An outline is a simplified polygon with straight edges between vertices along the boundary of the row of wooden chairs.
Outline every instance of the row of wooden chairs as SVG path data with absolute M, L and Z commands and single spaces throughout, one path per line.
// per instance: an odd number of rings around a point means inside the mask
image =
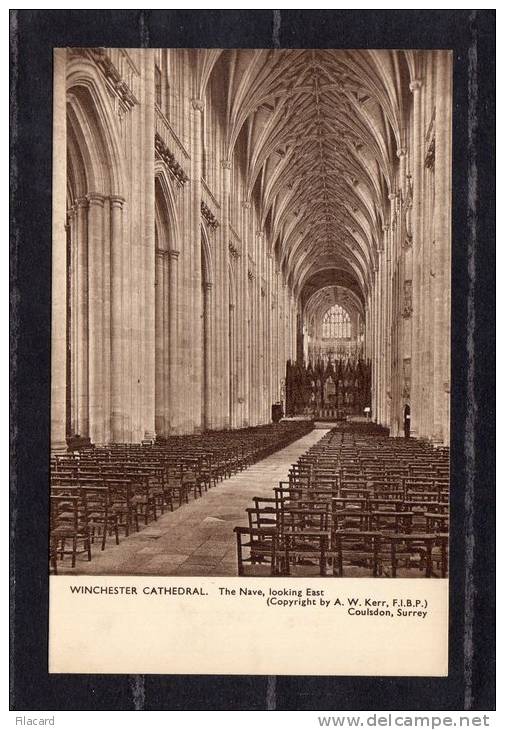
M 223 435 L 209 434 L 196 437 L 177 437 L 152 444 L 114 444 L 53 456 L 51 461 L 50 566 L 56 574 L 59 560 L 70 554 L 72 568 L 76 565 L 77 556 L 82 553 L 91 561 L 93 544 L 99 540 L 101 550 L 105 549 L 108 539 L 112 537 L 117 545 L 122 533 L 125 537 L 156 520 L 167 510 L 188 503 L 190 496 L 199 497 L 220 481 L 245 468 L 268 450 L 276 450 L 307 433 L 312 426 L 304 422 L 292 422 L 254 429 L 242 429 L 236 436 L 230 432 L 227 444 Z
M 244 576 L 246 564 L 254 569 L 267 567 L 270 575 L 290 575 L 294 567 L 316 564 L 320 575 L 325 576 L 329 571 L 335 576 L 344 576 L 348 567 L 354 572 L 357 566 L 374 577 L 382 576 L 397 577 L 398 567 L 416 568 L 424 573 L 425 577 L 447 576 L 447 558 L 448 532 L 387 531 L 363 528 L 342 528 L 340 521 L 341 515 L 315 505 L 313 509 L 305 507 L 274 510 L 262 507 L 248 508 L 249 527 L 235 527 L 237 540 L 238 574 Z
M 268 565 L 272 574 L 289 574 L 294 565 L 317 564 L 320 574 L 344 575 L 344 566 L 352 571 L 359 567 L 369 571 L 371 575 L 397 575 L 398 567 L 417 568 L 428 577 L 446 575 L 449 520 L 449 450 L 436 449 L 429 444 L 413 440 L 384 438 L 383 432 L 345 429 L 332 430 L 292 465 L 286 482 L 280 482 L 271 498 L 255 498 L 254 506 L 247 510 L 248 526 L 236 527 L 238 566 L 238 574 L 252 574 Z

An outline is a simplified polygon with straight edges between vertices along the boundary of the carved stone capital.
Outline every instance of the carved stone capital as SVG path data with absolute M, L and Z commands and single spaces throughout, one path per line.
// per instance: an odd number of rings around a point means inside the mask
M 241 254 L 240 249 L 236 246 L 230 241 L 228 247 L 230 255 L 234 258 L 239 258 Z
M 102 194 L 94 192 L 91 192 L 87 194 L 87 198 L 89 202 L 89 205 L 97 205 L 103 207 L 105 200 L 105 196 Z
M 221 165 L 223 169 L 231 170 L 232 166 L 232 161 L 230 160 L 225 159 L 221 160 Z
M 397 157 L 400 158 L 404 157 L 407 153 L 407 149 L 405 147 L 401 147 L 397 149 Z
M 424 164 L 427 169 L 433 169 L 435 164 L 435 139 L 434 136 L 431 140 L 426 153 L 425 158 Z
M 407 319 L 411 317 L 413 311 L 412 300 L 412 280 L 404 280 L 404 301 L 402 315 L 403 319 Z
M 192 101 L 192 106 L 195 111 L 203 112 L 205 107 L 205 101 L 197 98 L 193 98 Z
M 75 202 L 75 206 L 78 208 L 87 208 L 89 204 L 89 200 L 86 196 L 78 198 Z
M 413 92 L 419 91 L 421 88 L 423 83 L 421 79 L 415 79 L 410 82 L 409 87 L 410 91 Z
M 169 172 L 179 186 L 183 186 L 190 179 L 176 159 L 174 154 L 169 150 L 165 142 L 157 132 L 155 135 L 155 155 L 166 165 Z
M 251 208 L 251 204 L 250 201 L 246 200 L 245 199 L 242 203 L 243 208 L 247 210 L 248 210 Z
M 114 196 L 110 196 L 110 200 L 111 206 L 112 207 L 122 208 L 125 202 L 126 202 L 124 197 L 117 195 L 112 195 Z
M 201 201 L 201 213 L 204 220 L 211 229 L 215 230 L 219 226 L 219 222 L 208 206 L 204 201 Z
M 169 252 L 169 257 L 175 261 L 179 260 L 178 259 L 180 254 L 180 251 L 173 249 L 172 248 Z

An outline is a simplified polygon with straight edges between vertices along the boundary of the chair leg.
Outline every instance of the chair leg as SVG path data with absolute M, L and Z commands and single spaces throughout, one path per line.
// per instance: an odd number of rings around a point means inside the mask
M 426 576 L 427 578 L 432 577 L 432 543 L 430 539 L 427 543 L 426 567 Z
M 372 537 L 373 541 L 373 577 L 377 577 L 378 573 L 378 550 L 377 539 Z
M 237 553 L 238 575 L 243 577 L 244 571 L 243 567 L 242 550 L 241 536 L 238 532 L 236 536 L 237 542 Z
M 396 579 L 397 569 L 396 546 L 396 543 L 393 541 L 392 540 L 391 547 L 391 577 Z
M 277 574 L 278 570 L 276 549 L 275 540 L 274 540 L 272 545 L 271 564 L 271 575 L 273 576 Z
M 326 573 L 326 538 L 321 538 L 320 551 L 320 575 L 325 577 Z
M 343 576 L 343 556 L 342 545 L 339 541 L 339 545 L 337 557 L 337 568 L 338 576 L 341 577 Z
M 52 538 L 50 544 L 50 549 L 51 561 L 54 574 L 57 574 L 57 549 L 58 543 L 57 539 Z
M 444 579 L 447 575 L 447 549 L 446 544 L 444 540 L 442 540 L 441 549 L 441 570 L 442 576 Z
M 283 574 L 286 575 L 290 575 L 290 567 L 289 554 L 289 550 L 287 544 L 287 538 L 286 540 L 286 546 L 284 552 L 284 559 Z
M 72 539 L 72 568 L 74 568 L 76 563 L 77 542 L 77 538 L 75 535 Z

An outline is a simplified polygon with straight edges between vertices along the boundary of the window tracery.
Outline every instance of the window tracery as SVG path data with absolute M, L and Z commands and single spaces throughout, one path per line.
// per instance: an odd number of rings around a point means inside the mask
M 323 339 L 351 339 L 351 321 L 348 313 L 342 306 L 335 304 L 328 310 L 323 319 Z

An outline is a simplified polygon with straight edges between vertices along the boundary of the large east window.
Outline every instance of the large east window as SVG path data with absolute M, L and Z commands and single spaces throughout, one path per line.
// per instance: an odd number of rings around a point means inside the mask
M 345 309 L 336 303 L 328 310 L 323 319 L 323 339 L 347 339 L 351 338 L 351 323 L 349 315 Z

